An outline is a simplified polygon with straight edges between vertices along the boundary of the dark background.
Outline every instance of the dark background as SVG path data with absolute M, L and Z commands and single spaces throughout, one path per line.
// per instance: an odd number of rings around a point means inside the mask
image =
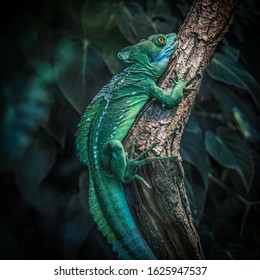
M 177 32 L 189 9 L 191 1 L 148 0 L 144 1 L 69 1 L 46 0 L 33 3 L 9 1 L 1 1 L 1 79 L 1 138 L 0 161 L 1 173 L 0 202 L 0 259 L 109 259 L 115 257 L 106 241 L 97 230 L 88 212 L 87 196 L 88 174 L 85 166 L 80 163 L 75 153 L 74 134 L 84 108 L 111 77 L 122 70 L 124 66 L 116 57 L 117 52 L 123 48 L 155 33 Z M 205 76 L 189 122 L 184 133 L 181 148 L 186 177 L 185 182 L 193 213 L 207 259 L 260 259 L 260 249 L 259 130 L 259 96 L 260 66 L 259 5 L 258 1 L 243 0 L 240 6 L 234 25 L 220 46 Z

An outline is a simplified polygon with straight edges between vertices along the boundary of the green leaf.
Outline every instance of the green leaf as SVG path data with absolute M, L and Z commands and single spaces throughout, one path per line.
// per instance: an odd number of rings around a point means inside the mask
M 217 244 L 223 246 L 231 242 L 239 242 L 241 241 L 239 233 L 239 231 L 230 221 L 222 219 L 218 219 L 214 221 L 214 223 L 209 227 L 208 225 L 202 224 L 200 225 L 199 229 L 199 233 L 202 244 L 205 251 L 206 256 L 209 257 L 210 253 L 212 250 Z
M 259 140 L 260 138 L 259 132 L 256 127 L 258 125 L 256 124 L 257 118 L 253 119 L 250 123 L 250 120 L 247 115 L 242 112 L 239 108 L 235 107 L 232 110 L 235 121 L 236 119 L 237 124 L 239 127 L 241 132 L 245 138 L 251 141 L 254 140 Z M 255 125 L 254 123 L 255 121 Z
M 249 105 L 244 102 L 232 91 L 226 86 L 222 85 L 219 83 L 214 83 L 211 89 L 215 97 L 219 102 L 222 110 L 226 116 L 228 118 L 236 122 L 239 127 L 241 132 L 246 139 L 250 141 L 254 141 L 257 142 L 260 138 L 260 136 L 258 128 L 259 118 Z
M 125 6 L 123 2 L 121 2 L 118 7 L 115 11 L 115 21 L 121 33 L 131 44 L 135 44 L 136 43 L 137 33 L 138 33 L 133 24 L 133 17 L 129 9 Z
M 177 3 L 176 2 L 176 7 L 181 15 L 182 15 L 183 18 L 185 18 L 189 11 L 190 5 L 188 2 L 190 1 L 181 1 Z
M 117 55 L 120 50 L 123 49 L 124 46 L 122 41 L 119 37 L 116 41 L 114 40 L 108 42 L 104 45 L 103 50 L 103 57 L 109 70 L 112 74 L 113 75 L 115 75 L 119 73 L 124 69 L 122 61 L 118 59 Z
M 21 194 L 25 199 L 29 203 L 37 208 L 37 209 L 42 210 L 44 204 L 42 195 L 41 184 L 45 177 L 47 176 L 55 162 L 57 153 L 55 145 L 52 141 L 46 139 L 42 139 L 35 142 L 28 148 L 23 157 L 20 163 L 17 167 L 15 171 L 15 180 Z
M 205 256 L 206 259 L 208 259 L 211 249 L 216 243 L 215 237 L 211 230 L 209 226 L 205 224 L 200 224 L 198 228 L 198 231 L 200 239 L 203 249 Z
M 72 196 L 65 210 L 65 215 L 64 217 L 65 221 L 63 229 L 63 236 L 65 255 L 68 258 L 76 258 L 78 254 L 78 250 L 86 238 L 90 230 L 93 225 L 93 220 L 84 208 L 81 202 L 80 194 L 76 192 L 76 194 Z
M 153 23 L 151 19 L 146 13 L 141 5 L 136 3 L 134 3 L 129 6 L 129 10 L 132 15 L 133 19 L 133 30 L 135 30 L 136 38 L 136 42 L 140 40 L 141 39 L 145 39 L 149 37 L 151 35 L 157 33 L 157 29 L 156 31 Z
M 220 137 L 216 135 L 212 132 L 210 131 L 206 131 L 205 142 L 206 149 L 211 156 L 217 161 L 224 166 L 230 168 L 236 169 L 237 167 L 237 163 L 234 157 L 230 151 L 228 149 Z
M 184 182 L 188 198 L 195 223 L 198 225 L 200 221 L 204 211 L 205 204 L 207 193 L 207 188 L 203 188 L 201 184 L 197 184 L 192 180 L 191 176 L 187 176 L 187 172 L 191 172 L 190 170 L 185 167 L 185 171 L 186 175 L 184 178 Z
M 231 241 L 240 242 L 239 231 L 230 221 L 222 219 L 216 219 L 213 224 L 209 227 L 205 225 L 202 225 L 200 232 L 204 234 L 202 235 L 208 235 L 215 245 L 217 243 L 224 245 Z
M 218 162 L 223 166 L 229 168 L 236 170 L 240 176 L 244 184 L 246 190 L 249 191 L 251 185 L 254 172 L 252 157 L 246 145 L 241 137 L 228 128 L 223 127 L 219 127 L 216 134 L 210 131 L 206 131 L 205 143 L 206 149 L 211 156 Z
M 88 61 L 88 40 L 77 41 L 67 40 L 63 40 L 58 46 L 56 54 L 55 67 L 56 75 L 58 83 L 65 97 L 75 110 L 81 115 L 86 105 L 87 97 L 86 69 Z
M 254 173 L 254 168 L 252 156 L 245 142 L 244 142 L 242 137 L 230 129 L 225 127 L 220 127 L 217 129 L 217 133 L 219 136 L 224 142 L 226 146 L 232 153 L 235 157 L 237 162 L 238 169 L 237 170 L 243 181 L 248 191 L 251 185 Z
M 79 116 L 77 112 L 73 109 L 61 93 L 56 97 L 55 104 L 55 110 L 52 110 L 48 121 L 44 126 L 44 128 L 49 135 L 56 141 L 58 141 L 62 148 L 65 148 L 66 138 L 70 130 L 74 134 L 77 128 L 77 124 L 79 121 Z
M 190 118 L 189 122 L 188 122 L 183 134 L 181 142 L 181 154 L 184 160 L 190 163 L 197 168 L 201 175 L 203 179 L 204 185 L 207 186 L 208 182 L 208 167 L 206 163 L 206 152 L 205 147 L 203 142 L 203 138 L 201 129 L 194 119 Z
M 85 1 L 81 11 L 81 23 L 84 35 L 92 41 L 97 42 L 101 40 L 104 44 L 107 39 L 107 35 L 111 34 L 111 32 L 115 26 L 115 6 L 111 3 L 107 2 L 91 1 Z
M 216 80 L 245 90 L 249 92 L 255 103 L 259 110 L 260 108 L 260 87 L 258 83 L 255 79 L 242 65 L 230 58 L 225 55 L 220 53 L 216 53 L 212 60 L 210 65 L 207 70 L 210 77 Z
M 27 82 L 27 85 L 18 85 L 19 89 L 16 88 L 16 77 L 11 81 L 13 84 L 3 87 L 3 92 L 6 99 L 6 107 L 0 125 L 0 134 L 4 136 L 2 140 L 0 149 L 1 165 L 6 169 L 13 170 L 18 161 L 20 160 L 26 150 L 32 142 L 35 134 L 42 125 L 46 124 L 47 120 L 48 120 L 53 99 L 49 93 L 48 87 L 53 80 L 53 73 L 49 66 L 50 65 L 38 63 L 35 70 L 39 73 L 35 73 Z M 22 79 L 18 75 L 17 79 Z
M 172 10 L 170 6 L 170 3 L 165 1 L 157 1 L 149 0 L 151 1 L 147 1 L 147 13 L 152 20 L 154 28 L 157 34 L 158 33 L 162 33 L 166 34 L 178 30 L 179 25 L 179 21 L 180 19 L 174 14 L 172 14 Z
M 212 249 L 210 256 L 210 259 L 225 260 L 243 260 L 247 259 L 248 260 L 255 259 L 255 257 L 250 249 L 241 244 L 237 243 L 230 243 L 225 247 L 219 245 L 215 245 Z
M 195 222 L 198 224 L 200 220 L 204 210 L 205 201 L 207 193 L 208 179 L 208 166 L 206 162 L 206 158 L 207 156 L 203 140 L 202 132 L 200 127 L 196 121 L 194 117 L 191 116 L 184 131 L 181 142 L 181 155 L 184 161 L 185 176 L 184 180 L 188 198 L 190 202 L 191 208 Z
M 224 45 L 222 49 L 223 53 L 228 57 L 229 57 L 235 61 L 236 62 L 238 62 L 240 55 L 240 50 L 232 46 L 228 43 L 227 39 L 224 40 Z
M 243 202 L 240 201 L 242 200 L 238 200 L 237 197 L 226 197 L 228 198 L 224 198 L 222 202 L 221 200 L 218 208 L 217 206 L 217 212 L 219 217 L 224 217 L 227 219 L 233 219 L 241 210 L 244 206 Z M 237 187 L 236 188 L 237 190 Z
M 93 98 L 108 80 L 111 76 L 107 69 L 106 65 L 99 51 L 90 45 L 87 40 L 82 39 L 81 41 L 71 40 L 65 40 L 60 43 L 57 49 L 55 64 L 56 76 L 61 90 L 68 103 L 73 107 L 76 112 L 81 115 L 85 109 L 86 105 L 90 103 Z M 103 75 L 100 75 L 101 71 Z

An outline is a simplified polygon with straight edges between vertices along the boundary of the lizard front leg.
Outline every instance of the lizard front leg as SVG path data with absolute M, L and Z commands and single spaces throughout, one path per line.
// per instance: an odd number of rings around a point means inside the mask
M 170 80 L 174 83 L 174 87 L 171 92 L 172 93 L 168 93 L 161 88 L 156 85 L 154 85 L 150 86 L 150 95 L 155 98 L 162 104 L 167 108 L 171 108 L 174 107 L 180 103 L 184 93 L 189 91 L 196 90 L 195 88 L 189 88 L 188 86 L 194 81 L 195 77 L 191 78 L 189 81 L 185 82 L 184 81 L 179 79 L 177 70 L 176 72 L 175 70 L 175 77 L 170 78 Z M 184 75 L 184 80 L 189 72 L 189 68 Z

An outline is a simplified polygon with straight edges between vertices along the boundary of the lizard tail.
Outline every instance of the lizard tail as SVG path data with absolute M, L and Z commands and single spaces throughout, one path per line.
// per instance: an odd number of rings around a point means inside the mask
M 122 233 L 120 238 L 115 232 L 115 225 L 119 222 L 114 220 L 109 223 L 105 216 L 106 215 L 102 210 L 97 199 L 93 186 L 93 182 L 94 181 L 90 180 L 90 189 L 89 196 L 90 211 L 96 224 L 97 224 L 98 228 L 107 239 L 109 244 L 110 242 L 113 247 L 113 251 L 117 254 L 119 259 L 129 260 L 133 259 L 134 260 L 148 260 L 157 259 L 143 238 L 138 230 L 134 224 L 130 229 L 128 223 L 130 223 L 129 218 L 133 218 L 128 214 L 128 222 L 123 227 L 127 230 Z M 119 220 L 123 219 L 123 215 L 119 215 Z M 123 208 L 128 212 L 128 207 Z M 120 231 L 118 227 L 116 232 Z M 113 225 L 112 227 L 111 222 Z M 130 222 L 133 223 L 133 221 Z
M 122 259 L 126 259 L 145 260 L 155 260 L 156 258 L 155 256 L 142 237 L 139 232 L 139 231 L 135 230 L 135 231 L 131 230 L 123 239 L 115 241 L 113 244 L 113 250 L 117 253 L 119 258 Z

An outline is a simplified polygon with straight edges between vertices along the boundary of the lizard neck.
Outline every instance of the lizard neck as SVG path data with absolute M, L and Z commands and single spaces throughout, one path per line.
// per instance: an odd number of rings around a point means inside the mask
M 149 65 L 143 64 L 139 62 L 135 62 L 128 67 L 122 72 L 124 76 L 125 75 L 131 75 L 132 77 L 145 78 L 145 79 L 149 78 L 157 82 L 160 76 L 161 76 L 160 73 L 158 73 L 157 69 L 151 65 Z

